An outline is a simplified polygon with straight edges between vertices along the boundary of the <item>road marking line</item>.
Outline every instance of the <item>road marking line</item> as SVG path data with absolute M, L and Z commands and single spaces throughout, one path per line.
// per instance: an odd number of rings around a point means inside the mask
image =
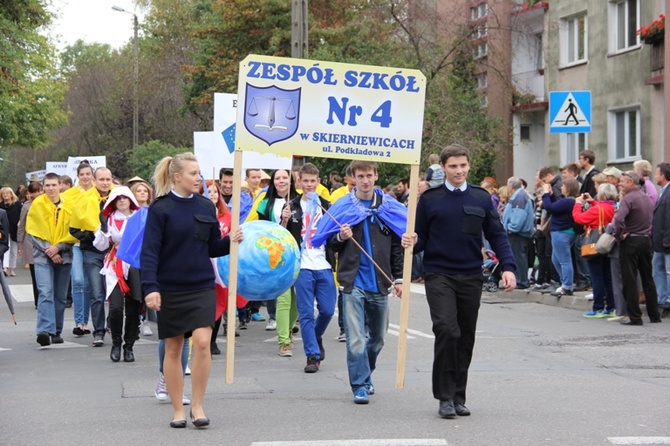
M 366 439 L 364 440 L 329 440 L 307 441 L 286 441 L 264 442 L 253 442 L 252 446 L 339 446 L 448 446 L 447 440 L 441 439 Z
M 649 437 L 640 436 L 636 437 L 608 437 L 607 439 L 611 444 L 620 445 L 654 445 L 652 444 L 670 445 L 670 437 Z
M 411 334 L 429 339 L 435 339 L 434 335 L 430 334 L 424 333 L 420 331 L 408 328 L 407 331 L 410 335 Z M 401 328 L 397 325 L 393 324 L 389 324 L 389 328 L 390 327 L 396 330 L 398 330 Z
M 265 340 L 262 342 L 272 342 L 277 343 L 278 341 L 278 337 L 276 336 L 273 337 Z M 301 341 L 302 343 L 302 338 L 300 337 L 293 337 L 292 340 L 293 342 L 297 341 Z
M 388 333 L 392 335 L 400 337 L 399 336 L 400 332 L 392 329 L 390 329 L 389 328 Z M 410 335 L 407 335 L 407 338 L 410 339 L 414 339 L 416 338 Z
M 13 349 L 5 348 L 0 348 L 0 351 L 10 351 Z
M 36 348 L 39 350 L 47 349 L 51 348 L 58 349 L 72 348 L 85 347 L 85 348 L 90 346 L 68 341 L 64 341 L 64 343 L 60 344 L 53 344 L 53 343 L 47 346 L 42 346 Z

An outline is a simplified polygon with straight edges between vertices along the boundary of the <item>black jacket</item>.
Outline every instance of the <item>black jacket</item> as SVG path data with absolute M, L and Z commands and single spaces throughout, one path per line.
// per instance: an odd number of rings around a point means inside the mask
M 388 277 L 392 279 L 401 278 L 403 270 L 403 249 L 400 242 L 400 238 L 386 225 L 383 229 L 376 223 L 370 223 L 370 238 L 373 251 L 371 256 Z M 352 291 L 355 279 L 359 269 L 361 253 L 360 249 L 350 240 L 341 241 L 337 233 L 329 239 L 329 244 L 338 255 L 337 278 L 344 291 L 348 293 Z M 376 275 L 379 292 L 384 293 L 393 285 L 375 268 Z M 362 221 L 352 227 L 353 238 L 361 245 L 363 241 L 363 224 L 366 222 Z M 374 194 L 372 209 L 380 206 L 383 199 L 380 195 Z
M 303 211 L 300 202 L 302 195 L 293 198 L 289 203 L 291 210 L 291 215 L 287 223 L 287 228 L 300 247 L 302 246 L 302 233 Z M 331 267 L 335 265 L 335 257 L 333 251 L 328 244 L 326 247 L 326 260 L 330 263 Z M 330 203 L 321 197 L 319 197 L 321 208 L 328 210 L 330 206 Z
M 594 176 L 601 172 L 594 166 L 593 169 L 585 175 L 582 183 L 580 189 L 580 193 L 588 193 L 594 198 L 596 197 L 597 193 L 593 179 L 593 175 Z
M 664 248 L 662 244 L 670 244 L 670 195 L 667 188 L 659 198 L 654 208 L 653 214 L 652 233 L 652 245 L 653 251 L 658 252 L 666 253 L 670 252 L 670 248 Z

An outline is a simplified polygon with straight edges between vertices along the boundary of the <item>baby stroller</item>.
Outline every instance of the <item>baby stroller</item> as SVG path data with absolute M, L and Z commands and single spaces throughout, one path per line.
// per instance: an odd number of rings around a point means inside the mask
M 498 285 L 501 278 L 499 270 L 499 261 L 493 251 L 487 248 L 485 251 L 486 261 L 485 259 L 482 265 L 483 275 L 485 276 L 485 280 L 482 286 L 482 291 L 494 292 L 498 291 Z

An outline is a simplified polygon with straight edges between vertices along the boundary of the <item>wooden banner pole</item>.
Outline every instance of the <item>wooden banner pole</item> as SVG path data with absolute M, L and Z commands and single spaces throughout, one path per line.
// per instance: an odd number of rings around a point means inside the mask
M 402 294 L 399 326 L 398 349 L 398 355 L 396 375 L 396 389 L 404 389 L 407 348 L 407 335 L 409 316 L 411 285 L 411 275 L 413 255 L 412 248 L 406 248 L 404 254 Z M 407 223 L 406 233 L 412 234 L 415 229 L 415 222 L 418 192 L 419 168 L 419 164 L 412 164 L 410 172 L 410 180 Z
M 225 380 L 226 384 L 232 384 L 234 379 L 235 340 L 237 294 L 238 253 L 239 243 L 231 243 L 230 248 L 229 278 L 228 285 L 227 331 Z M 240 227 L 241 185 L 241 177 L 243 154 L 241 151 L 234 151 L 234 171 L 233 180 L 231 228 L 230 233 L 232 234 Z

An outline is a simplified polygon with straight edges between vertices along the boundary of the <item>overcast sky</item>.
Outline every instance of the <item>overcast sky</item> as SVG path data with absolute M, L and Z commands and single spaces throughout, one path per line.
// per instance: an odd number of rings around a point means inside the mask
M 133 37 L 133 16 L 129 14 L 112 10 L 113 5 L 119 6 L 128 11 L 135 12 L 133 2 L 129 0 L 53 0 L 50 8 L 56 15 L 49 33 L 57 44 L 59 49 L 74 43 L 77 39 L 81 39 L 88 43 L 96 42 L 109 44 L 115 48 L 121 47 Z

